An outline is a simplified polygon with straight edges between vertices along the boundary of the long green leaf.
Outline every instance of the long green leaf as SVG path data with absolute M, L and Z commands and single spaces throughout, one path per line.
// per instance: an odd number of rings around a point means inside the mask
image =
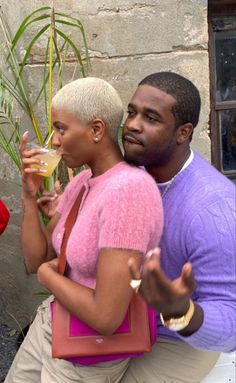
M 42 93 L 45 89 L 46 84 L 48 80 L 48 73 L 46 72 L 47 64 L 47 58 L 48 52 L 47 54 L 47 49 L 46 47 L 45 60 L 44 67 L 44 71 L 43 82 L 37 97 L 36 98 L 34 102 L 35 105 L 38 101 Z M 60 52 L 58 55 L 58 48 L 56 44 L 56 42 L 54 42 L 55 46 L 56 58 L 53 63 L 53 70 L 58 62 L 59 65 L 59 69 L 60 67 Z M 61 52 L 63 51 L 65 46 L 67 43 L 64 41 L 62 46 L 59 51 Z
M 61 16 L 66 18 L 66 19 L 75 21 L 77 23 L 82 26 L 82 24 L 80 20 L 76 18 L 62 12 L 55 12 L 55 16 Z
M 12 48 L 13 50 L 18 41 L 22 36 L 26 28 L 29 23 L 28 23 L 32 16 L 38 13 L 41 13 L 42 11 L 49 10 L 52 8 L 48 6 L 47 7 L 43 7 L 38 9 L 34 11 L 26 17 L 23 21 L 15 34 L 15 35 L 12 40 Z M 51 16 L 49 15 L 44 15 L 43 14 L 44 18 Z
M 68 43 L 73 49 L 76 55 L 78 61 L 79 61 L 81 68 L 82 75 L 85 77 L 86 76 L 85 72 L 84 67 L 80 53 L 78 49 L 71 39 L 64 33 L 59 30 L 56 27 L 55 29 L 56 31 L 64 40 L 68 42 Z
M 1 17 L 0 19 L 1 25 L 3 32 L 9 51 L 9 57 L 8 64 L 12 74 L 16 81 L 16 85 L 24 102 L 25 106 L 25 109 L 30 118 L 39 143 L 42 144 L 43 141 L 41 133 L 38 127 L 37 119 L 36 118 L 27 89 L 23 81 L 23 78 L 19 77 L 20 67 L 18 63 L 16 55 L 14 50 L 11 50 L 11 43 L 9 39 L 9 34 L 7 28 L 2 19 Z
M 20 94 L 17 91 L 14 84 L 6 77 L 4 73 L 0 71 L 0 86 L 1 88 L 5 88 L 14 98 L 17 101 L 24 111 L 26 110 L 25 104 L 23 99 L 22 99 Z
M 23 35 L 25 31 L 31 24 L 35 24 L 38 21 L 40 21 L 44 19 L 49 18 L 49 15 L 43 15 L 41 16 L 36 18 L 32 20 L 27 24 L 19 31 L 17 37 L 15 38 L 14 36 L 14 43 L 12 43 L 12 49 L 16 49 L 15 48 L 18 42 Z
M 50 24 L 48 24 L 42 28 L 33 38 L 27 48 L 21 64 L 21 68 L 19 73 L 19 77 L 17 78 L 20 78 L 23 70 L 27 62 L 27 60 L 30 55 L 32 48 L 41 35 L 50 27 Z
M 87 64 L 87 72 L 89 69 L 90 63 L 89 52 L 88 48 L 87 41 L 84 29 L 82 24 L 79 20 L 72 17 L 66 16 L 65 14 L 59 13 L 55 13 L 55 15 L 61 15 L 76 22 L 77 23 L 72 23 L 65 20 L 55 19 L 55 23 L 59 23 L 74 27 L 79 29 L 82 35 L 83 39 L 84 46 L 85 48 L 85 52 Z
M 66 61 L 69 50 L 69 46 L 67 42 L 64 42 L 65 46 L 65 50 L 64 57 L 60 64 L 59 68 L 58 77 L 58 88 L 57 90 L 61 89 L 63 85 L 63 77 Z

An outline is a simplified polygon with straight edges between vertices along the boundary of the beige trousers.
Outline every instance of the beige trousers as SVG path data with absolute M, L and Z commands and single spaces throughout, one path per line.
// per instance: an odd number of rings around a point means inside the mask
M 16 356 L 5 380 L 5 383 L 81 383 L 119 383 L 129 363 L 129 359 L 120 361 L 100 363 L 95 365 L 86 366 L 75 364 L 62 360 L 51 358 L 51 331 L 49 307 L 50 298 L 40 305 L 36 317 L 29 330 L 27 335 Z
M 185 343 L 162 338 L 158 338 L 157 342 L 153 347 L 152 352 L 132 360 L 121 382 L 124 383 L 200 383 L 201 381 L 209 372 L 214 366 L 218 359 L 220 354 L 216 352 L 206 352 L 195 349 Z
M 193 383 L 200 382 L 203 378 L 212 368 L 219 357 L 219 353 L 210 353 L 197 350 L 181 342 L 176 342 L 165 339 L 158 338 L 158 342 L 153 348 L 152 352 L 135 359 L 102 363 L 90 366 L 84 366 L 57 359 L 51 359 L 51 332 L 49 306 L 50 298 L 40 305 L 35 319 L 31 326 L 27 335 L 15 358 L 4 383 L 96 383 L 176 383 L 180 382 L 189 383 Z

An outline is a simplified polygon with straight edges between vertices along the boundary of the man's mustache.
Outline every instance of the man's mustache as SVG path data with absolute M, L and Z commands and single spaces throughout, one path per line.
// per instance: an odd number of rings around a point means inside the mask
M 122 137 L 123 141 L 125 141 L 136 144 L 141 145 L 143 146 L 144 144 L 142 140 L 141 140 L 139 136 L 138 138 L 136 134 L 132 132 L 127 132 L 129 133 L 123 133 Z

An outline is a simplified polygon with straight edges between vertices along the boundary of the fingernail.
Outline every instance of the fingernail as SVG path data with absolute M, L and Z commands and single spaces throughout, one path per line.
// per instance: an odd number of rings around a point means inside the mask
M 131 266 L 133 263 L 132 259 L 128 259 L 128 266 Z
M 152 256 L 153 252 L 153 250 L 152 250 L 148 251 L 148 253 L 146 254 L 146 258 L 150 258 Z
M 38 170 L 42 173 L 47 173 L 47 170 L 45 169 L 40 169 Z
M 48 163 L 43 161 L 40 161 L 40 163 L 41 165 L 48 166 Z
M 29 134 L 29 131 L 26 131 L 24 132 L 22 137 L 24 137 Z

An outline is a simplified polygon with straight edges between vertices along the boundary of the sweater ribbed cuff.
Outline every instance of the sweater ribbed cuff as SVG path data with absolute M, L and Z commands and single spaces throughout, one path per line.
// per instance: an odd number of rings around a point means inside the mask
M 204 319 L 202 324 L 198 331 L 190 336 L 184 337 L 179 335 L 179 338 L 186 342 L 195 348 L 212 351 L 230 352 L 234 350 L 236 346 L 235 325 L 233 322 L 235 318 L 235 314 L 232 307 L 232 313 L 229 312 L 229 308 L 227 305 L 227 318 L 224 314 L 224 305 L 219 302 L 197 302 L 202 307 L 204 314 Z M 230 314 L 232 315 L 230 319 Z

